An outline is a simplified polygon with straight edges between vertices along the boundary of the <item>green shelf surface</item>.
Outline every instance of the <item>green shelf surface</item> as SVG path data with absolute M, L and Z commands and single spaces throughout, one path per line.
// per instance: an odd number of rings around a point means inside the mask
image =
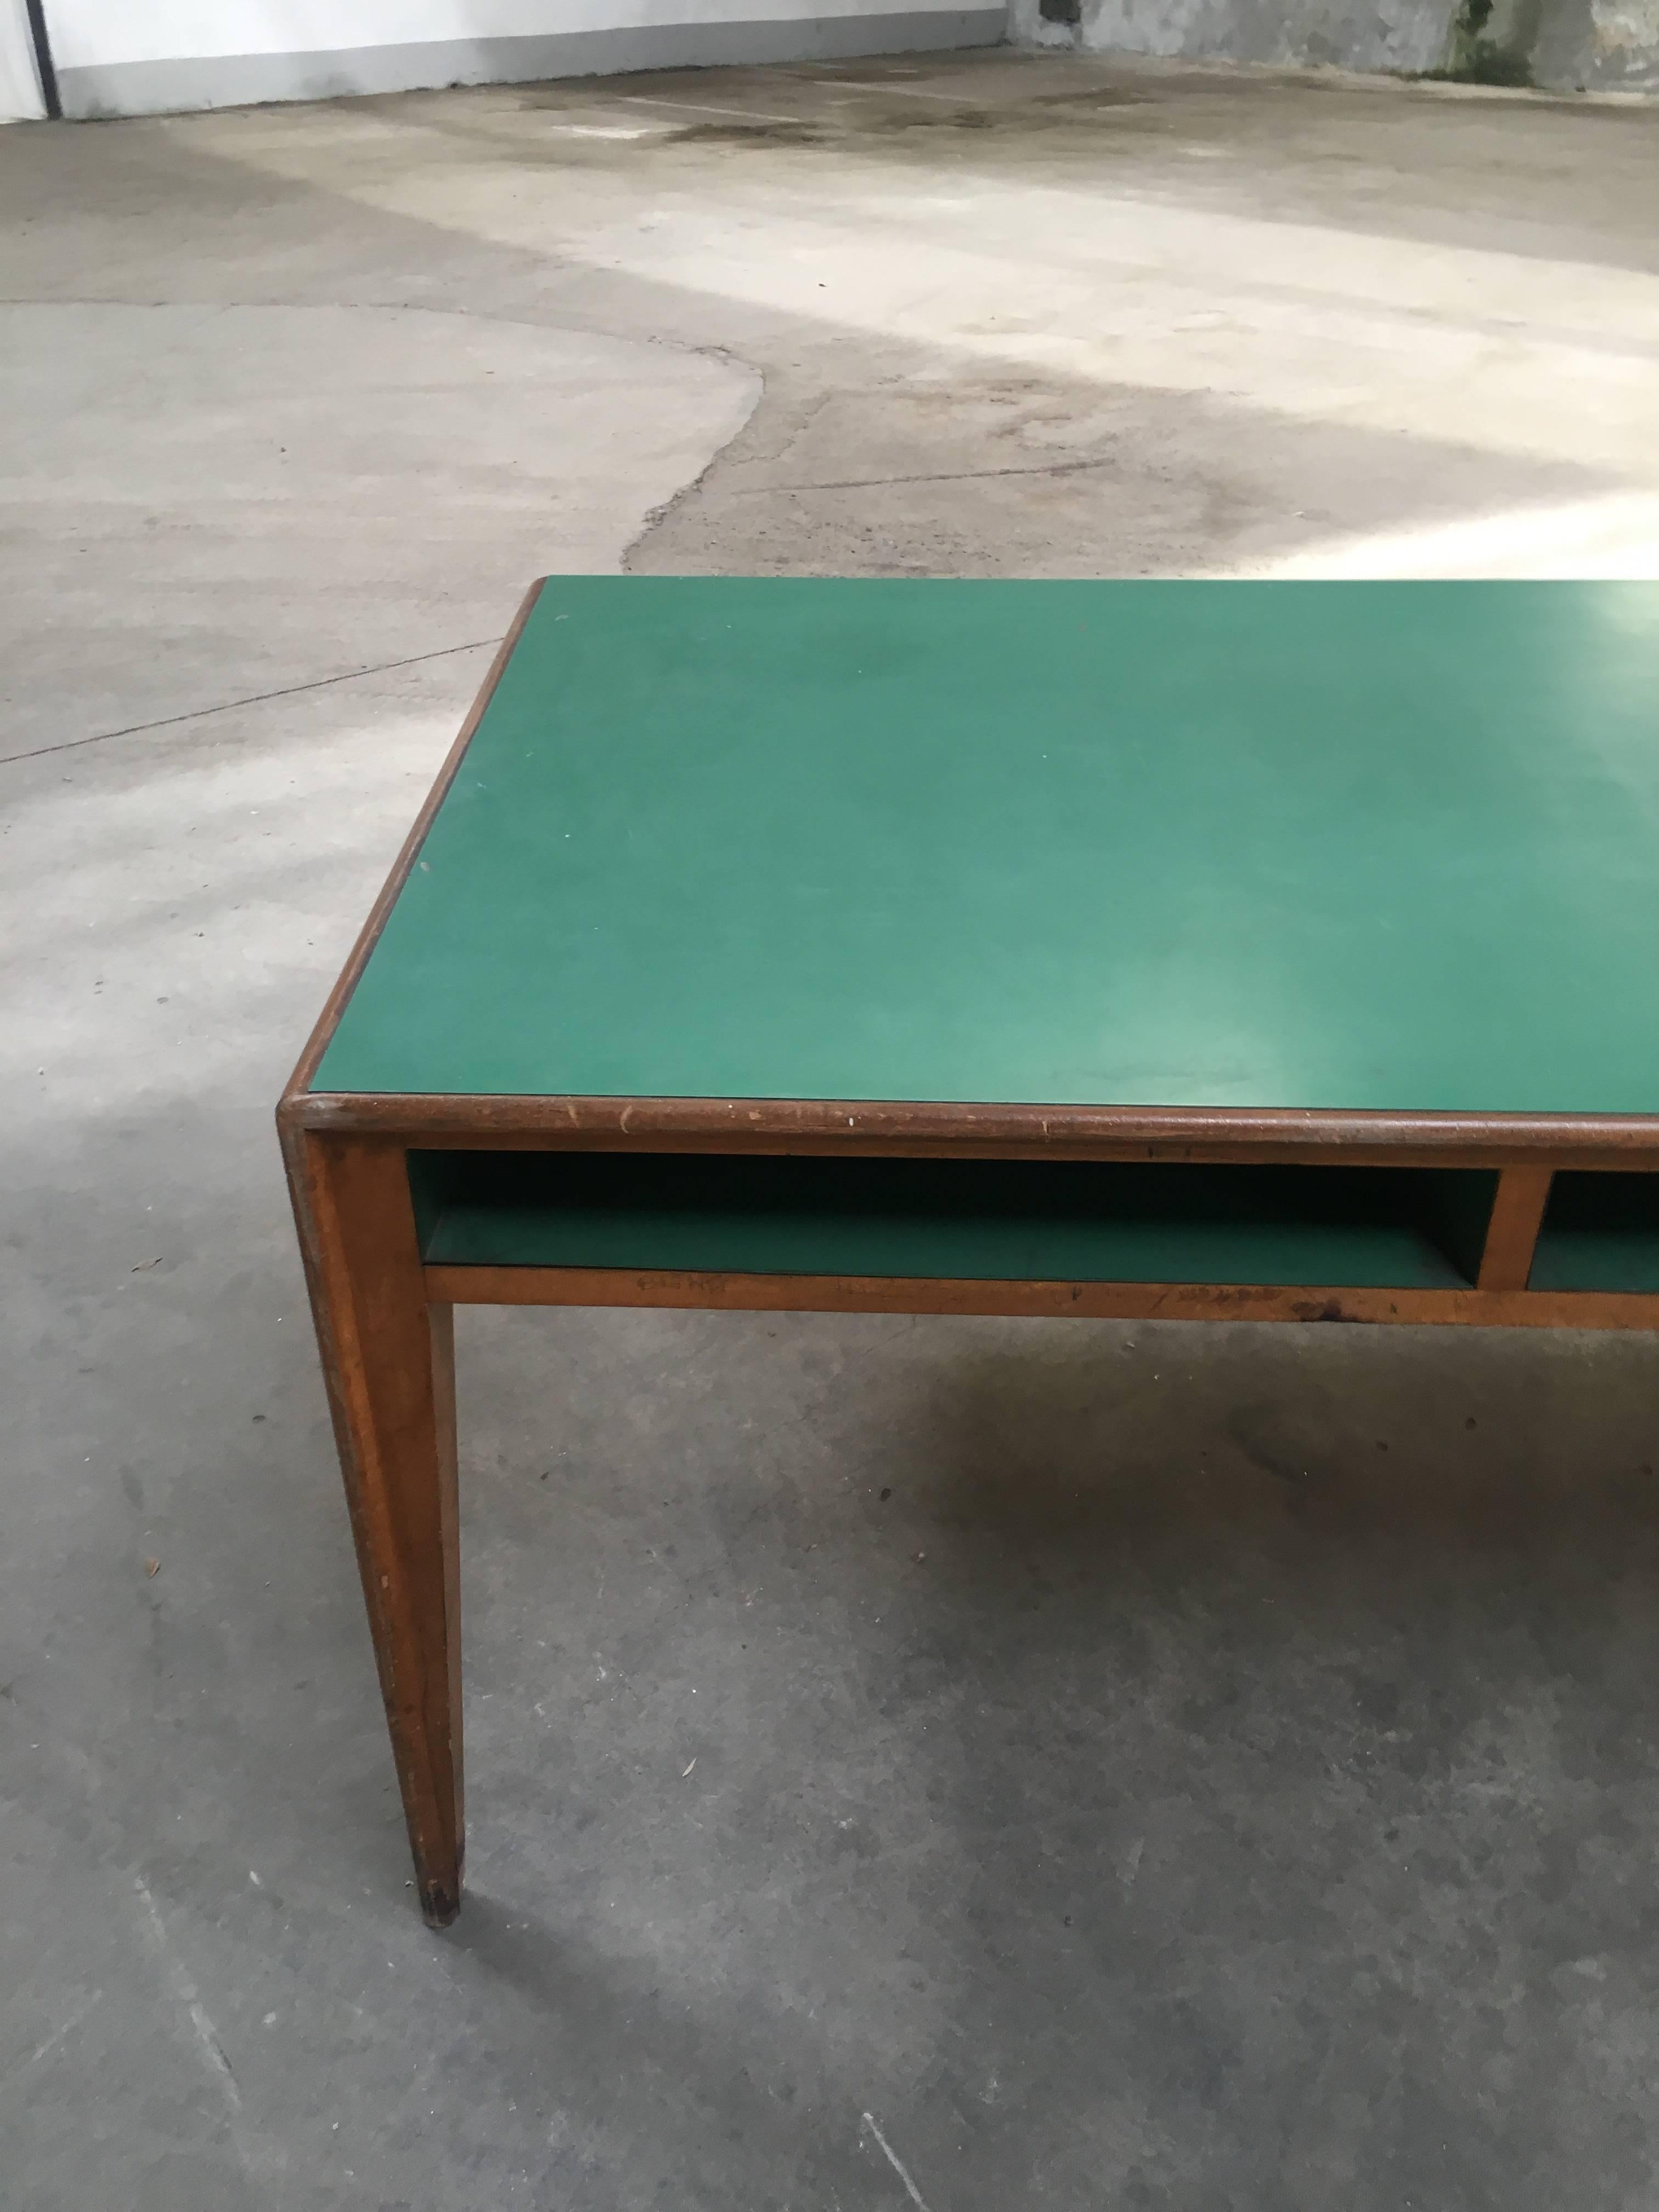
M 968 582 L 561 578 L 548 582 L 320 1065 L 315 1088 L 352 1092 L 778 1097 L 1497 1112 L 1659 1113 L 1659 585 L 1521 583 Z
M 1469 1277 L 1453 1260 L 1468 1212 L 1490 1191 L 1491 1177 L 1394 1170 L 693 1156 L 413 1153 L 411 1174 L 425 1258 L 435 1263 L 963 1279 L 1412 1287 L 1465 1287 Z
M 1566 1173 L 1555 1176 L 1528 1280 L 1534 1290 L 1659 1293 L 1659 1173 Z

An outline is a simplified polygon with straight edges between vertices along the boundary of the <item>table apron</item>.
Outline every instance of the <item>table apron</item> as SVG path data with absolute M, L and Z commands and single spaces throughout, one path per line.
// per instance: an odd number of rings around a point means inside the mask
M 1100 1319 L 1429 1324 L 1607 1329 L 1659 1328 L 1659 1295 L 1614 1292 L 1052 1281 L 778 1274 L 428 1263 L 423 1271 L 428 1297 L 433 1304 L 649 1308 L 683 1310 L 1075 1317 Z

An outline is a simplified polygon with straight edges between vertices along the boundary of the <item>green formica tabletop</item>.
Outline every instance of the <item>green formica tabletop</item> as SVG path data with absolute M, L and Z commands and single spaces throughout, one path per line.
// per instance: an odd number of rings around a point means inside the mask
M 318 1092 L 1019 1102 L 1533 1114 L 1659 1114 L 1659 584 L 749 580 L 577 577 L 547 581 L 312 1080 Z

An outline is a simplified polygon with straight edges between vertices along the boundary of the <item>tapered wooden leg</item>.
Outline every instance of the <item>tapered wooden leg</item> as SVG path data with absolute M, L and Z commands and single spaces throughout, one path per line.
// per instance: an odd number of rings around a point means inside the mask
M 452 1308 L 427 1304 L 403 1147 L 380 1139 L 327 1136 L 295 1127 L 283 1133 L 356 1542 L 422 1911 L 434 1926 L 451 1922 L 459 1907 L 464 1843 L 457 1476 Z

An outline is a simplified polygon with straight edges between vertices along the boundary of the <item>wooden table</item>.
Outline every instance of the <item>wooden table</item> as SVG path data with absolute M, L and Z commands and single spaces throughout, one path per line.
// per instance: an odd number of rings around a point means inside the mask
M 550 579 L 528 597 L 302 1057 L 278 1112 L 423 1909 L 439 1924 L 459 1908 L 463 1841 L 453 1305 L 464 1303 L 1649 1328 L 1659 1311 L 1659 586 L 979 582 Z

